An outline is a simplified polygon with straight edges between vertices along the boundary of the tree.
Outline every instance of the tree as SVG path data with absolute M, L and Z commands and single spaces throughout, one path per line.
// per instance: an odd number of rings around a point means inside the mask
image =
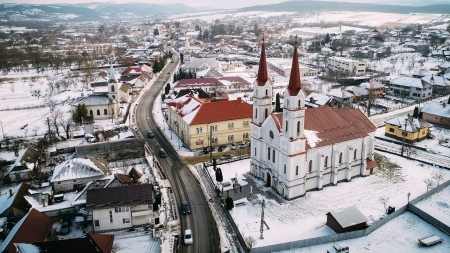
M 419 109 L 417 105 L 414 109 L 413 114 L 413 118 L 418 118 L 419 116 Z
M 83 104 L 78 104 L 77 108 L 72 113 L 72 118 L 73 122 L 74 122 L 81 125 L 82 123 L 82 118 L 88 115 L 88 111 L 85 105 Z
M 231 210 L 234 206 L 234 203 L 232 198 L 231 197 L 227 197 L 225 202 L 226 204 L 226 206 L 227 210 Z
M 180 60 L 182 64 L 184 61 L 184 56 L 182 52 L 180 55 Z
M 440 38 L 436 35 L 431 35 L 430 44 L 430 45 L 433 49 L 437 49 L 437 48 L 445 43 L 446 39 L 447 38 Z
M 422 181 L 426 184 L 427 188 L 427 191 L 435 186 L 435 185 L 434 181 L 430 178 L 427 178 Z
M 73 121 L 72 117 L 62 117 L 59 122 L 59 124 L 63 129 L 66 134 L 66 139 L 69 139 L 70 137 L 70 130 L 73 123 Z
M 251 236 L 246 236 L 244 239 L 245 243 L 246 243 L 249 250 L 251 251 L 252 247 L 256 245 L 256 240 Z
M 213 165 L 213 170 L 216 171 L 217 163 L 216 158 L 213 158 L 212 167 Z
M 384 208 L 387 214 L 388 210 L 387 204 L 389 201 L 390 197 L 382 196 L 384 197 L 380 197 L 379 199 L 380 203 L 382 203 Z
M 423 115 L 423 114 L 420 110 L 418 117 L 418 119 L 422 119 Z
M 282 112 L 282 110 L 280 104 L 280 94 L 278 93 L 277 92 L 276 97 L 275 112 Z
M 100 25 L 98 28 L 98 32 L 101 33 L 103 33 L 105 30 L 105 26 L 104 25 Z
M 223 177 L 221 169 L 218 167 L 216 170 L 215 177 L 216 175 L 216 181 L 220 183 L 223 181 Z
M 432 173 L 432 177 L 436 182 L 437 186 L 439 186 L 441 181 L 444 181 L 445 179 L 445 175 L 443 171 L 444 170 L 437 170 L 439 171 L 435 171 Z
M 170 91 L 170 87 L 171 88 L 169 83 L 168 82 L 165 88 L 165 94 L 168 95 Z
M 329 34 L 327 33 L 325 37 L 325 40 L 324 41 L 326 44 L 331 42 L 331 39 Z
M 397 164 L 393 162 L 388 158 L 375 152 L 374 156 L 377 163 L 379 165 L 377 173 L 379 176 L 385 178 L 393 183 L 396 183 L 404 181 L 404 177 L 400 166 Z
M 153 32 L 154 36 L 155 36 L 159 35 L 159 31 L 156 27 Z

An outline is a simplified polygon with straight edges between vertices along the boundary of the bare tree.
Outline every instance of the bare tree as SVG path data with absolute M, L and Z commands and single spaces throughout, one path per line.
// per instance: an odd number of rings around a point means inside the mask
M 386 196 L 381 197 L 379 199 L 380 203 L 382 203 L 384 208 L 387 214 L 388 210 L 388 204 L 390 197 Z
M 406 145 L 404 148 L 405 153 L 406 151 L 406 156 L 409 157 L 417 155 L 417 150 L 415 149 L 410 145 Z
M 70 137 L 70 130 L 74 123 L 70 114 L 67 113 L 60 117 L 59 121 L 59 125 L 62 127 L 66 134 L 66 139 L 69 139 Z
M 434 183 L 433 179 L 429 178 L 425 179 L 422 181 L 426 184 L 427 188 L 427 192 L 430 188 L 431 190 L 435 185 L 435 181 Z
M 50 122 L 52 126 L 52 127 L 57 135 L 58 136 L 60 136 L 59 127 L 59 123 L 61 118 L 63 114 L 63 112 L 60 107 L 54 104 L 51 104 L 50 107 L 51 116 L 50 117 Z
M 256 245 L 256 239 L 255 241 L 254 237 L 250 236 L 246 236 L 244 239 L 245 242 L 250 251 L 251 251 L 252 247 Z
M 444 181 L 445 179 L 445 175 L 443 171 L 444 170 L 437 170 L 432 173 L 432 177 L 436 182 L 437 186 L 439 186 L 441 181 Z

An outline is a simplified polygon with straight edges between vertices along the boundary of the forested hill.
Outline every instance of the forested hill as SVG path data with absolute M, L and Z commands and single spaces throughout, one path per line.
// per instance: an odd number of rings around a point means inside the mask
M 304 12 L 329 11 L 344 11 L 367 12 L 373 12 L 396 13 L 404 14 L 413 13 L 427 13 L 446 14 L 450 14 L 450 4 L 445 4 L 421 6 L 407 6 L 393 5 L 379 4 L 357 3 L 343 2 L 321 1 L 315 1 L 306 0 L 302 1 L 289 1 L 276 4 L 252 6 L 240 9 L 242 11 L 261 11 Z

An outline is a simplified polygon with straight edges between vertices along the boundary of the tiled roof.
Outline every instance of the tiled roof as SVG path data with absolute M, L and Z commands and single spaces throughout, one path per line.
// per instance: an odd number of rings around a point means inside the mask
M 112 251 L 112 247 L 114 240 L 114 235 L 100 234 L 88 234 L 87 237 L 62 240 L 42 242 L 37 242 L 31 244 L 38 248 L 38 252 L 53 253 L 58 253 L 62 252 L 67 253 L 78 253 L 83 252 L 90 253 L 88 252 L 105 253 L 109 253 Z M 26 245 L 18 245 L 18 248 L 21 248 Z
M 130 206 L 144 204 L 150 204 L 154 203 L 154 195 L 153 186 L 150 184 L 144 184 L 140 185 L 133 185 L 120 187 L 93 189 L 87 191 L 86 209 L 90 210 L 97 209 L 101 209 L 113 207 L 124 206 Z
M 132 183 L 133 181 L 133 179 L 129 176 L 125 174 L 121 174 L 117 173 L 119 174 L 115 174 L 115 178 L 116 178 L 123 184 Z
M 297 42 L 297 40 L 295 43 L 294 52 L 291 70 L 289 82 L 287 89 L 289 93 L 290 96 L 297 96 L 299 91 L 301 90 L 300 74 L 298 61 Z
M 128 175 L 131 178 L 135 180 L 140 179 L 142 176 L 142 174 L 133 167 L 130 171 Z
M 182 79 L 178 81 L 174 87 L 175 88 L 196 88 L 200 87 L 211 86 L 224 87 L 224 85 L 214 78 L 197 78 L 195 79 Z
M 8 252 L 16 252 L 15 248 L 14 243 L 25 243 L 42 242 L 46 240 L 47 236 L 51 230 L 53 224 L 53 220 L 35 209 L 31 209 L 26 216 L 23 217 L 13 228 L 3 243 L 0 247 L 0 252 L 4 252 L 5 250 Z
M 190 123 L 190 125 L 194 125 L 215 122 L 247 118 L 252 118 L 252 105 L 249 104 L 243 101 L 233 100 L 227 101 L 222 101 L 207 103 L 203 103 L 199 108 L 197 113 Z

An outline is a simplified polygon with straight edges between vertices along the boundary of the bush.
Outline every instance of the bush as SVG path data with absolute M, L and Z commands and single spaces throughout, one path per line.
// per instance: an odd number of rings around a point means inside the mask
M 234 206 L 234 203 L 232 198 L 231 197 L 227 197 L 225 202 L 227 210 L 231 210 Z

